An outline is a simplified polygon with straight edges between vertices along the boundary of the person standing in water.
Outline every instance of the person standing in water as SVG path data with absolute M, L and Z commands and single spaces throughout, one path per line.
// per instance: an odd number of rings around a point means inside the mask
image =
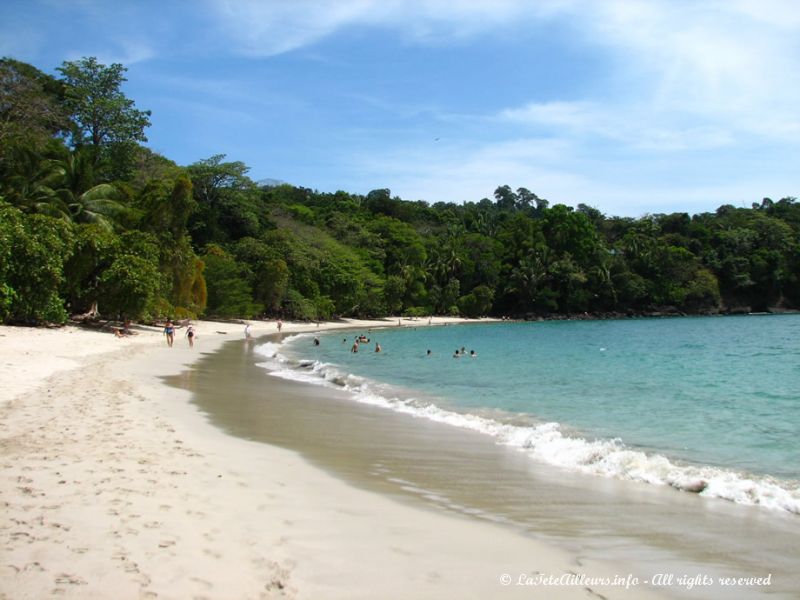
M 277 326 L 278 332 L 280 333 L 282 329 L 282 324 L 283 326 L 282 320 L 279 319 L 276 324 Z
M 382 350 L 380 345 L 377 341 L 375 347 L 375 352 L 378 353 Z

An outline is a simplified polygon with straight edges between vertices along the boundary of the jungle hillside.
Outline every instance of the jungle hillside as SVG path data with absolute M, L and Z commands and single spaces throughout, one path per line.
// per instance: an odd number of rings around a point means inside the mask
M 588 204 L 552 204 L 527 188 L 499 184 L 492 197 L 453 203 L 402 200 L 383 188 L 362 195 L 341 191 L 330 193 L 277 182 L 249 179 L 249 166 L 220 154 L 183 166 L 148 149 L 146 131 L 154 116 L 123 93 L 126 67 L 89 58 L 64 62 L 53 76 L 13 58 L 0 59 L 0 321 L 7 323 L 62 323 L 74 315 L 96 314 L 108 319 L 156 320 L 163 318 L 280 318 L 306 320 L 359 317 L 450 315 L 537 318 L 583 315 L 595 316 L 741 313 L 800 309 L 800 206 L 794 197 L 755 200 L 749 208 L 724 205 L 711 214 L 652 214 L 636 218 L 608 216 Z

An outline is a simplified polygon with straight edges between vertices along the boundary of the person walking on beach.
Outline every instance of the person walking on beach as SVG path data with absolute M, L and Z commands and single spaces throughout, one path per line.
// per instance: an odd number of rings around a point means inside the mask
M 190 348 L 193 348 L 193 344 L 195 335 L 194 327 L 190 324 L 187 328 L 186 334 Z
M 248 322 L 245 327 L 244 332 L 245 339 L 249 339 L 251 336 L 250 332 L 251 326 Z
M 174 325 L 171 320 L 168 319 L 165 325 L 164 329 L 164 333 L 166 337 L 167 343 L 170 348 L 173 346 L 175 329 Z
M 278 332 L 281 332 L 283 323 L 282 324 L 282 320 L 279 319 L 276 324 L 277 326 Z

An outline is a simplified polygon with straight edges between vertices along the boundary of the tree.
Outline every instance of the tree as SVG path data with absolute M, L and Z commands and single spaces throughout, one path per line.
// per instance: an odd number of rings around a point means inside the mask
M 127 98 L 121 90 L 122 83 L 126 81 L 124 74 L 128 69 L 116 62 L 108 66 L 99 63 L 95 57 L 85 57 L 76 61 L 65 61 L 58 70 L 62 73 L 65 86 L 65 103 L 74 124 L 70 139 L 73 148 L 88 145 L 94 149 L 94 159 L 97 164 L 103 159 L 111 159 L 112 155 L 138 142 L 148 141 L 143 131 L 150 126 L 150 111 L 136 110 L 134 101 Z
M 156 305 L 169 287 L 168 276 L 159 269 L 159 257 L 160 247 L 158 238 L 152 234 L 139 231 L 129 231 L 120 235 L 113 248 L 110 263 L 99 276 L 98 292 L 99 306 L 103 314 L 124 316 L 135 319 L 150 315 L 157 310 Z
M 460 298 L 458 303 L 462 314 L 468 317 L 479 317 L 488 313 L 491 308 L 494 296 L 494 291 L 490 288 L 484 285 L 479 285 L 473 289 L 470 293 Z
M 218 246 L 212 245 L 207 250 L 206 254 L 202 258 L 205 265 L 205 279 L 207 286 L 207 313 L 212 316 L 223 317 L 240 317 L 251 318 L 261 312 L 263 307 L 253 301 L 253 291 L 249 281 L 252 277 L 246 265 L 237 262 L 233 257 Z
M 494 193 L 494 196 L 497 202 L 497 206 L 500 210 L 507 211 L 514 210 L 517 206 L 518 198 L 517 196 L 508 185 L 504 185 L 497 188 Z
M 176 240 L 186 235 L 189 217 L 196 210 L 197 205 L 193 198 L 191 181 L 184 175 L 180 175 L 173 180 L 165 179 L 151 181 L 143 191 L 140 201 L 141 206 L 145 213 L 143 220 L 144 227 L 159 234 L 166 235 Z
M 260 226 L 257 207 L 255 203 L 258 193 L 256 186 L 246 175 L 249 168 L 241 162 L 224 162 L 225 154 L 219 154 L 197 162 L 186 168 L 192 183 L 194 197 L 197 202 L 197 209 L 192 215 L 189 225 L 195 247 L 202 247 L 209 243 L 220 243 L 245 237 L 257 235 Z
M 4 320 L 18 322 L 65 322 L 67 314 L 59 291 L 64 281 L 64 264 L 71 254 L 72 237 L 68 225 L 61 220 L 37 214 L 27 215 L 8 205 L 0 203 L 0 262 L 0 315 Z
M 224 195 L 226 190 L 245 190 L 253 187 L 252 181 L 247 177 L 248 167 L 240 161 L 224 162 L 226 155 L 218 154 L 206 159 L 201 160 L 189 166 L 187 170 L 193 183 L 195 196 L 200 203 L 213 205 L 219 202 Z
M 141 318 L 153 304 L 161 290 L 161 278 L 156 262 L 136 255 L 124 253 L 115 259 L 100 277 L 101 301 L 105 312 L 135 319 Z
M 93 306 L 97 306 L 99 280 L 104 270 L 108 268 L 113 260 L 119 244 L 118 236 L 114 232 L 94 224 L 81 224 L 74 227 L 74 235 L 73 252 L 66 264 L 64 270 L 66 279 L 64 288 L 65 296 L 71 311 L 79 313 L 89 312 Z
M 0 192 L 9 203 L 26 213 L 39 213 L 70 220 L 69 208 L 59 197 L 56 191 L 62 185 L 64 172 L 58 161 L 48 158 L 32 148 L 21 146 L 15 148 L 1 163 L 3 172 L 0 178 Z
M 2 58 L 0 62 L 0 157 L 5 157 L 7 148 L 23 142 L 30 147 L 42 146 L 56 133 L 66 127 L 67 119 L 60 102 L 61 85 L 53 78 L 31 66 L 8 58 Z

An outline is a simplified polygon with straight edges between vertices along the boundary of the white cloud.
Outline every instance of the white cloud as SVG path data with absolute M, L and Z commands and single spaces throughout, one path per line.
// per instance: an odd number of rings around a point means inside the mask
M 717 123 L 729 123 L 732 128 L 747 126 L 751 133 L 770 135 L 776 131 L 775 125 L 760 129 L 761 116 L 769 116 L 770 121 L 796 122 L 796 107 L 800 99 L 800 45 L 797 40 L 800 33 L 800 3 L 775 1 L 762 4 L 743 0 L 736 2 L 631 2 L 623 0 L 608 0 L 594 4 L 594 19 L 583 23 L 586 34 L 600 44 L 618 48 L 623 76 L 638 96 L 637 102 L 649 104 L 656 112 L 682 113 Z
M 540 0 L 534 3 L 518 0 L 495 0 L 491 2 L 480 0 L 338 0 L 334 2 L 323 0 L 294 0 L 287 2 L 280 0 L 207 0 L 208 4 L 220 18 L 233 44 L 244 53 L 257 56 L 272 56 L 313 44 L 342 28 L 355 25 L 376 26 L 394 30 L 412 39 L 428 41 L 467 37 L 523 19 L 540 19 L 556 15 L 574 4 L 574 0 Z
M 524 0 L 341 0 L 295 0 L 291 2 L 254 0 L 206 0 L 220 19 L 233 48 L 250 55 L 271 56 L 313 44 L 349 26 L 379 26 L 412 40 L 440 42 L 488 33 L 500 26 L 561 18 L 582 34 L 581 42 L 609 52 L 614 58 L 614 71 L 605 74 L 605 85 L 616 89 L 616 97 L 602 101 L 618 106 L 620 116 L 611 119 L 614 128 L 634 106 L 644 116 L 678 112 L 708 120 L 721 129 L 723 122 L 741 120 L 739 125 L 767 135 L 795 128 L 797 119 L 793 119 L 800 97 L 800 3 L 795 0 L 710 0 L 699 2 L 608 0 L 554 0 L 531 2 Z M 582 102 L 565 103 L 555 99 L 528 108 L 542 114 L 529 114 L 526 118 L 540 118 L 569 127 L 584 127 L 588 107 Z M 761 128 L 761 115 L 769 115 L 769 124 Z M 655 129 L 670 130 L 671 123 Z
M 544 133 L 561 138 L 568 138 L 586 145 L 612 144 L 617 146 L 666 152 L 717 148 L 734 143 L 733 133 L 725 128 L 712 125 L 689 125 L 678 122 L 671 115 L 659 115 L 647 107 L 629 106 L 603 106 L 585 101 L 531 103 L 522 107 L 503 109 L 495 119 L 500 122 L 509 122 L 526 128 L 532 132 Z
M 540 103 L 530 103 L 522 107 L 505 109 L 500 112 L 498 118 L 524 124 L 540 125 L 548 127 L 565 128 L 571 131 L 584 131 L 597 128 L 600 120 L 597 107 L 586 101 L 569 102 L 565 101 L 555 101 Z

